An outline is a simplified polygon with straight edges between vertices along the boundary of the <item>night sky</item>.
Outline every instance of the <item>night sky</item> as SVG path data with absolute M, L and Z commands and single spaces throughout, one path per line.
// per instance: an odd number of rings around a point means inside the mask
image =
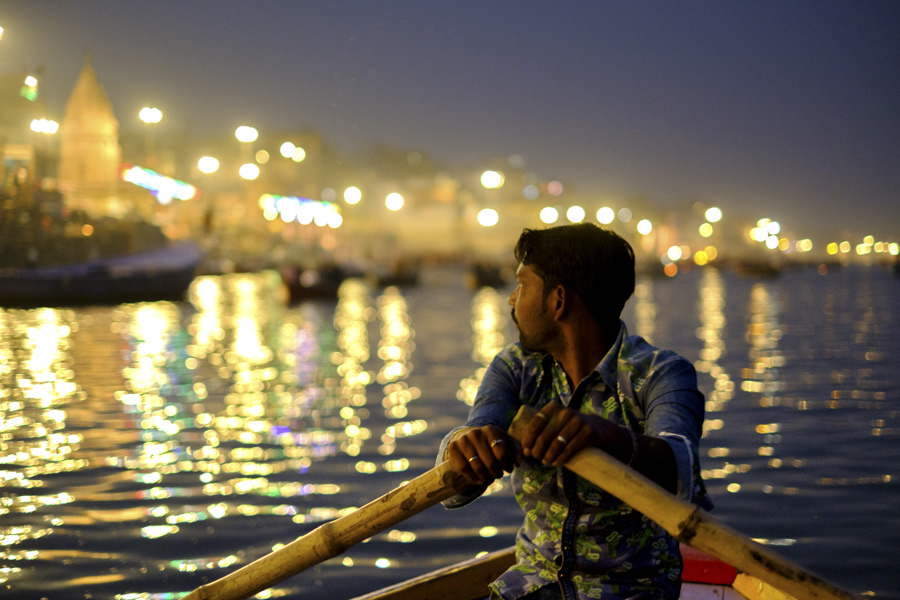
M 349 154 L 378 142 L 429 153 L 439 162 L 476 167 L 496 158 L 519 154 L 539 177 L 560 180 L 571 190 L 612 202 L 639 195 L 662 207 L 687 205 L 694 200 L 721 206 L 726 213 L 775 218 L 799 235 L 841 235 L 854 241 L 868 233 L 892 242 L 900 238 L 900 1 L 610 2 L 469 2 L 156 1 L 152 2 L 6 0 L 0 4 L 0 73 L 45 69 L 40 93 L 58 120 L 89 50 L 124 131 L 138 129 L 137 112 L 145 104 L 162 108 L 166 131 L 230 132 L 243 123 L 262 129 L 314 128 L 342 152 Z

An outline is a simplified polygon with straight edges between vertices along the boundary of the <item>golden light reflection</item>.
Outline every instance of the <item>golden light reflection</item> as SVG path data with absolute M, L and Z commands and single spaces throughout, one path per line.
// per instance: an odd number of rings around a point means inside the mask
M 483 287 L 475 295 L 472 302 L 471 317 L 473 347 L 472 356 L 474 361 L 483 365 L 475 371 L 473 375 L 462 380 L 456 397 L 470 407 L 474 404 L 476 392 L 485 372 L 485 368 L 493 358 L 506 344 L 505 332 L 507 324 L 507 309 L 506 298 L 500 294 L 492 287 Z
M 635 286 L 634 297 L 635 332 L 643 337 L 652 345 L 654 336 L 657 313 L 657 307 L 653 297 L 653 282 L 651 278 L 647 277 L 638 279 Z
M 779 303 L 777 298 L 773 298 L 767 286 L 757 283 L 751 290 L 750 319 L 746 334 L 747 340 L 751 346 L 749 355 L 751 360 L 750 366 L 743 370 L 741 387 L 744 392 L 760 394 L 759 403 L 760 407 L 767 408 L 778 406 L 781 402 L 778 393 L 781 389 L 779 371 L 785 364 L 785 359 L 778 347 L 783 332 L 778 321 Z M 768 458 L 767 464 L 769 468 L 780 468 L 784 461 L 776 456 L 776 446 L 781 440 L 781 425 L 777 423 L 762 423 L 757 425 L 756 432 L 762 436 L 761 443 L 757 450 L 757 456 Z
M 73 332 L 78 331 L 79 325 L 72 311 L 45 308 L 25 311 L 7 311 L 0 308 L 0 490 L 0 515 L 22 515 L 36 513 L 45 507 L 56 507 L 73 503 L 77 498 L 68 492 L 41 491 L 47 484 L 43 476 L 86 469 L 91 463 L 80 451 L 84 442 L 83 433 L 68 431 L 69 405 L 74 401 L 83 401 L 85 394 L 76 384 L 70 351 Z M 60 517 L 46 513 L 41 526 L 13 519 L 8 526 L 0 527 L 0 557 L 7 561 L 35 560 L 41 555 L 36 549 L 18 550 L 14 546 L 53 534 L 65 522 Z M 6 565 L 0 571 L 0 584 L 22 572 L 22 568 Z

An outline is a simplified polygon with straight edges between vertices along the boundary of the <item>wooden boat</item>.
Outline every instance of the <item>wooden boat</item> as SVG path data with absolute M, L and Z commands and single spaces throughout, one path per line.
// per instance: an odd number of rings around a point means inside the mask
M 514 548 L 510 547 L 473 559 L 455 564 L 362 596 L 357 597 L 351 600 L 481 600 L 489 596 L 487 585 L 514 563 Z M 684 566 L 681 600 L 791 600 L 793 597 L 702 552 L 686 546 L 682 546 Z
M 170 245 L 149 251 L 77 264 L 31 268 L 12 268 L 0 269 L 0 306 L 66 306 L 96 304 L 105 305 L 127 302 L 182 299 L 194 277 L 202 256 L 201 250 L 194 242 Z

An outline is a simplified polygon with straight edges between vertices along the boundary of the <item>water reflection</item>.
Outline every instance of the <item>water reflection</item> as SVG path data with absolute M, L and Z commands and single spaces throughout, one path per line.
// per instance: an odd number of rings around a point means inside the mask
M 471 310 L 471 320 L 473 348 L 472 357 L 475 362 L 481 365 L 471 376 L 461 380 L 457 398 L 470 407 L 474 404 L 476 393 L 487 367 L 493 358 L 507 343 L 505 334 L 508 317 L 508 309 L 507 298 L 491 287 L 482 287 L 473 298 Z
M 0 571 L 0 584 L 23 571 L 16 563 L 38 559 L 37 550 L 15 548 L 52 534 L 63 525 L 58 508 L 76 501 L 76 497 L 67 491 L 51 491 L 46 489 L 44 478 L 87 468 L 89 461 L 78 454 L 85 439 L 80 432 L 68 430 L 68 405 L 83 398 L 83 394 L 75 382 L 75 373 L 71 365 L 71 335 L 79 328 L 72 312 L 47 308 L 25 311 L 0 309 L 0 487 L 5 488 L 0 504 L 0 515 L 18 515 L 0 529 L 0 559 L 6 563 Z M 30 517 L 49 507 L 53 508 L 42 518 Z
M 347 280 L 336 301 L 287 306 L 274 273 L 197 278 L 188 303 L 129 304 L 110 309 L 0 311 L 0 581 L 17 597 L 171 599 L 261 556 L 326 521 L 348 513 L 430 466 L 439 437 L 465 414 L 486 365 L 507 340 L 509 320 L 505 296 L 495 290 L 370 288 L 364 281 Z M 771 544 L 817 547 L 840 523 L 843 506 L 862 501 L 868 512 L 879 511 L 898 480 L 889 460 L 899 433 L 890 394 L 896 387 L 888 358 L 896 347 L 896 319 L 890 294 L 821 279 L 789 289 L 777 281 L 740 281 L 706 268 L 690 283 L 684 278 L 640 282 L 635 304 L 635 331 L 694 359 L 707 399 L 704 468 L 720 514 Z M 325 597 L 383 574 L 397 578 L 510 543 L 521 520 L 506 499 L 493 495 L 458 513 L 435 512 L 377 535 L 311 573 L 280 584 L 259 597 Z M 805 533 L 794 516 L 814 509 L 829 523 L 829 534 Z M 695 296 L 696 312 L 658 298 Z M 854 525 L 840 541 L 861 539 Z M 814 502 L 816 491 L 842 501 Z M 490 491 L 509 490 L 502 479 Z M 879 518 L 889 525 L 897 520 L 888 513 Z M 785 520 L 802 535 L 786 532 Z
M 653 280 L 647 277 L 637 279 L 634 292 L 634 332 L 639 335 L 652 344 L 656 326 L 657 309 L 653 294 Z

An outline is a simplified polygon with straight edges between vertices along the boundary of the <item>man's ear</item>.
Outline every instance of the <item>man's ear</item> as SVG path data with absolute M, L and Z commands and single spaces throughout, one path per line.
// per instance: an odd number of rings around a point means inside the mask
M 548 308 L 555 319 L 560 319 L 568 312 L 569 306 L 569 294 L 563 285 L 557 285 L 548 298 Z

